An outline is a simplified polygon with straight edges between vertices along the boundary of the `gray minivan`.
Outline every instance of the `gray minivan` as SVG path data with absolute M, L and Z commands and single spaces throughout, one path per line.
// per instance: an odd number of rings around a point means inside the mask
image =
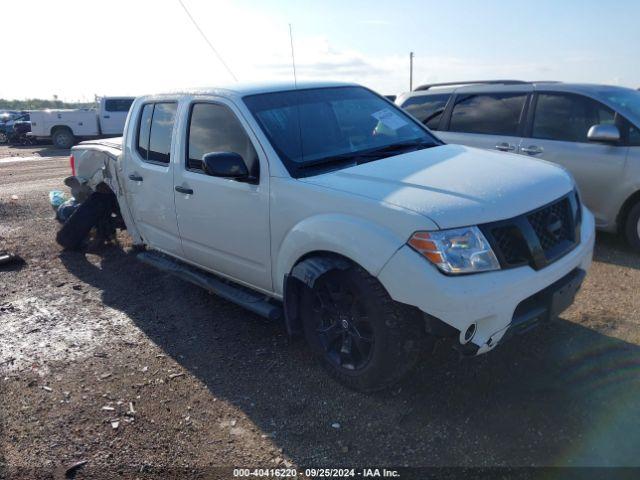
M 569 170 L 577 182 L 583 201 L 594 212 L 597 227 L 601 230 L 624 233 L 632 246 L 640 250 L 640 91 L 614 86 L 552 82 L 528 82 L 513 80 L 494 80 L 490 81 L 424 85 L 397 97 L 396 103 L 421 121 L 446 142 L 527 155 L 557 163 Z

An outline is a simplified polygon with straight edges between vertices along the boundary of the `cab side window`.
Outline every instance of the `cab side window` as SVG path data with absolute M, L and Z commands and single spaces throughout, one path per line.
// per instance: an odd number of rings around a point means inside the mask
M 134 99 L 109 99 L 105 101 L 105 110 L 109 112 L 128 112 Z
M 257 177 L 259 168 L 258 156 L 254 147 L 244 128 L 233 112 L 227 107 L 223 105 L 210 103 L 199 103 L 192 106 L 189 124 L 187 158 L 187 169 L 198 172 L 202 172 L 202 159 L 205 154 L 215 152 L 233 152 L 239 154 L 243 159 L 251 175 Z
M 153 163 L 168 164 L 170 160 L 170 154 L 172 137 L 172 133 L 177 107 L 177 103 L 173 102 L 159 102 L 159 103 L 144 104 L 138 126 L 138 135 L 137 150 L 144 160 Z
M 439 125 L 440 120 L 444 112 L 447 103 L 451 95 L 449 94 L 438 94 L 434 95 L 422 95 L 409 98 L 402 104 L 402 108 L 415 117 L 431 130 L 437 130 Z
M 452 112 L 449 130 L 455 132 L 511 136 L 517 136 L 518 132 L 521 114 L 527 97 L 527 93 L 498 93 L 464 94 L 458 95 Z
M 591 126 L 598 124 L 616 124 L 615 112 L 597 101 L 580 95 L 556 93 L 542 93 L 538 95 L 532 129 L 532 138 L 572 142 L 588 142 L 587 134 Z

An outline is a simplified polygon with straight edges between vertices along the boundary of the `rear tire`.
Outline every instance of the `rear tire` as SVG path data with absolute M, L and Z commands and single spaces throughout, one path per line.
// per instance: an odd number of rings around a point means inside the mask
M 0 144 L 7 144 L 9 140 L 7 134 L 4 132 L 0 132 Z
M 627 216 L 627 219 L 625 225 L 625 233 L 628 243 L 636 250 L 640 250 L 640 201 L 632 207 Z
M 58 148 L 63 149 L 67 149 L 72 147 L 75 142 L 75 138 L 73 134 L 70 129 L 66 128 L 58 128 L 53 132 L 52 137 L 52 141 L 54 145 Z
M 349 388 L 364 392 L 371 392 L 388 388 L 398 382 L 412 370 L 432 340 L 424 331 L 424 325 L 418 312 L 392 300 L 380 282 L 359 266 L 355 265 L 345 270 L 332 270 L 319 277 L 312 288 L 305 288 L 302 297 L 302 319 L 305 336 L 313 352 L 330 375 Z
M 83 202 L 67 220 L 58 232 L 56 238 L 57 243 L 66 249 L 71 250 L 79 249 L 93 227 L 96 226 L 101 219 L 111 214 L 114 209 L 115 198 L 113 193 L 102 193 L 94 192 Z

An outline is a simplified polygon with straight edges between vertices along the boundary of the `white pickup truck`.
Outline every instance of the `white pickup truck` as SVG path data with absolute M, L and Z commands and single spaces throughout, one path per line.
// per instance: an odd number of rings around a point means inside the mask
M 313 352 L 332 375 L 351 388 L 367 391 L 388 387 L 403 377 L 437 339 L 446 339 L 466 357 L 488 352 L 509 336 L 554 318 L 572 303 L 590 264 L 594 242 L 594 218 L 581 202 L 571 175 L 550 163 L 509 154 L 444 144 L 423 126 L 386 99 L 357 84 L 318 84 L 235 87 L 140 97 L 133 103 L 122 140 L 84 143 L 72 149 L 73 176 L 67 179 L 76 198 L 86 199 L 58 233 L 59 244 L 75 249 L 99 219 L 121 215 L 135 244 L 146 250 L 136 256 L 142 261 L 186 279 L 272 320 L 282 319 L 290 335 L 303 334 Z
M 69 148 L 79 140 L 83 139 L 118 136 L 122 134 L 129 109 L 135 97 L 102 97 L 99 102 L 98 109 L 50 109 L 31 112 L 31 131 L 28 135 L 40 139 L 50 139 L 57 148 Z

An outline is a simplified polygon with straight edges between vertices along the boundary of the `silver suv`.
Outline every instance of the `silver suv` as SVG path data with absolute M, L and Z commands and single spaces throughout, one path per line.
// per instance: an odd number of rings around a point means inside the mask
M 410 92 L 398 96 L 396 102 L 447 142 L 522 154 L 550 161 L 564 166 L 575 178 L 584 202 L 594 213 L 597 227 L 601 230 L 624 233 L 632 246 L 640 250 L 640 91 L 613 86 L 551 82 L 527 82 L 515 80 L 486 81 L 423 85 Z

